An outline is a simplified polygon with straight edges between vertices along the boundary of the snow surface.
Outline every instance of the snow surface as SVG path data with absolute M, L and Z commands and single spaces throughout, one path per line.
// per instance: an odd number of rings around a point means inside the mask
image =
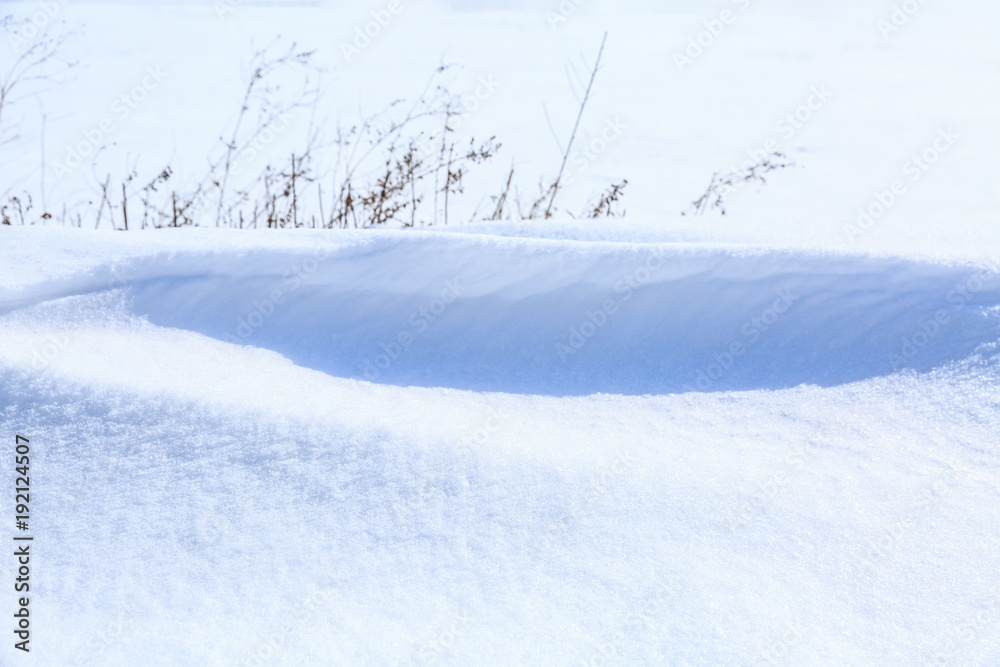
M 0 228 L 0 438 L 31 437 L 33 519 L 32 656 L 0 648 L 0 665 L 451 665 L 508 664 L 831 665 L 1000 664 L 1000 238 L 994 159 L 998 145 L 996 2 L 925 3 L 902 32 L 885 40 L 874 26 L 892 3 L 760 2 L 686 73 L 677 73 L 670 56 L 726 3 L 584 3 L 568 23 L 552 31 L 537 4 L 492 2 L 488 13 L 463 0 L 442 11 L 413 11 L 353 66 L 338 69 L 347 109 L 366 80 L 372 108 L 425 76 L 444 52 L 468 67 L 468 80 L 494 73 L 507 85 L 468 126 L 498 132 L 526 172 L 549 169 L 553 157 L 530 149 L 552 143 L 536 101 L 565 116 L 574 104 L 552 93 L 565 60 L 610 30 L 608 61 L 584 136 L 599 136 L 605 118 L 621 113 L 634 128 L 578 178 L 576 196 L 608 178 L 629 177 L 628 219 L 476 224 L 435 231 L 267 232 L 191 229 L 118 234 L 60 228 Z M 231 113 L 240 85 L 233 62 L 279 30 L 337 60 L 336 44 L 379 3 L 275 8 L 242 4 L 222 23 L 210 8 L 71 4 L 59 16 L 86 23 L 88 63 L 68 95 L 75 113 L 49 118 L 50 160 L 91 126 L 149 64 L 169 62 L 173 79 L 114 135 L 120 154 L 195 163 Z M 726 218 L 678 216 L 711 176 L 775 134 L 774 123 L 825 82 L 837 95 L 785 147 L 803 168 L 776 175 L 762 191 L 739 191 Z M 964 138 L 873 227 L 852 241 L 843 228 L 949 124 Z M 38 179 L 33 160 L 2 154 L 3 186 Z M 88 188 L 83 171 L 48 192 L 54 200 Z M 12 448 L 2 447 L 0 468 L 13 470 Z M 13 559 L 0 557 L 0 577 L 9 582 Z M 10 593 L 0 597 L 0 613 L 12 613 Z
M 1000 274 L 953 262 L 735 247 L 563 241 L 448 233 L 285 234 L 197 230 L 128 235 L 45 229 L 7 229 L 2 250 L 4 313 L 0 321 L 4 432 L 29 432 L 33 440 L 39 542 L 37 617 L 40 659 L 59 665 L 81 656 L 98 664 L 144 664 L 246 664 L 261 649 L 271 664 L 595 663 L 608 651 L 623 664 L 750 664 L 776 649 L 795 664 L 914 664 L 946 649 L 962 664 L 990 664 L 999 658 L 995 609 L 1000 582 L 997 466 Z M 579 351 L 562 362 L 554 346 L 653 255 L 663 264 Z M 942 308 L 950 318 L 897 374 L 889 363 L 901 336 L 913 337 Z M 748 350 L 707 393 L 682 387 L 741 338 Z M 766 311 L 786 288 L 797 299 L 755 346 L 740 334 L 743 322 Z M 403 331 L 414 340 L 374 382 L 366 382 L 362 365 Z M 421 335 L 410 324 L 411 314 L 434 303 L 449 280 L 460 280 L 460 294 Z M 230 336 L 277 287 L 287 296 L 244 342 Z M 984 628 L 968 639 L 963 624 L 983 609 L 993 609 Z M 948 303 L 948 293 L 975 277 L 966 304 Z

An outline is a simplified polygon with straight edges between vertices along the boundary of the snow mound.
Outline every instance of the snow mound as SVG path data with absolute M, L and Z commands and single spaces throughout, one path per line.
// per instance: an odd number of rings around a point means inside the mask
M 314 247 L 163 253 L 95 268 L 65 284 L 60 294 L 113 288 L 123 290 L 132 313 L 157 326 L 193 331 L 226 342 L 273 350 L 296 364 L 335 376 L 389 384 L 546 395 L 643 394 L 706 390 L 780 389 L 805 384 L 829 386 L 887 375 L 907 368 L 922 372 L 988 353 L 1000 338 L 1000 280 L 995 269 L 965 264 L 858 255 L 665 244 L 589 243 L 467 235 L 386 233 Z M 36 289 L 26 286 L 9 301 L 41 298 Z
M 997 663 L 998 647 L 984 621 L 970 637 L 967 619 L 994 618 L 1000 571 L 996 548 L 998 488 L 997 282 L 994 271 L 967 263 L 749 248 L 561 241 L 460 234 L 177 234 L 127 237 L 11 230 L 0 248 L 0 431 L 32 438 L 33 529 L 40 537 L 34 613 L 42 664 L 162 665 L 471 664 L 769 664 L 786 655 L 790 664 Z

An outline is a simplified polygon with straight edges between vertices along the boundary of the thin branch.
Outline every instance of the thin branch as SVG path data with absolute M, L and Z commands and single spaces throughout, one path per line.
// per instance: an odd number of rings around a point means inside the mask
M 547 219 L 551 217 L 553 206 L 570 153 L 572 146 L 585 110 L 586 104 L 589 99 L 593 84 L 599 68 L 608 33 L 605 32 L 586 91 L 583 101 L 581 103 L 577 118 L 572 132 L 557 176 L 551 188 L 552 192 L 544 216 Z
M 543 102 L 543 108 L 546 120 L 553 137 L 557 145 L 558 150 L 560 155 L 561 155 L 565 152 L 562 145 L 554 126 L 551 120 L 547 107 L 547 105 Z

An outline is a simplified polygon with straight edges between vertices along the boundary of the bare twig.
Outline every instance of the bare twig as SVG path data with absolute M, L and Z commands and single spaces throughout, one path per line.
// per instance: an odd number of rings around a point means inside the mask
M 607 38 L 607 32 L 605 32 L 584 97 L 581 103 L 575 124 L 565 151 L 563 155 L 563 159 L 557 176 L 551 188 L 551 194 L 544 216 L 547 219 L 551 217 L 553 206 L 570 153 L 576 135 L 598 70 Z
M 589 207 L 591 209 L 585 215 L 591 218 L 610 217 L 616 217 L 620 214 L 615 211 L 614 205 L 622 199 L 624 195 L 624 189 L 628 184 L 628 180 L 624 179 L 621 183 L 613 184 L 599 197 L 597 203 Z
M 58 55 L 65 45 L 77 33 L 63 30 L 53 35 L 47 27 L 24 51 L 17 56 L 0 78 L 0 130 L 3 130 L 3 113 L 22 97 L 15 97 L 15 93 L 30 82 L 61 82 L 66 72 L 76 66 L 76 62 L 59 60 Z M 0 19 L 0 26 L 9 34 L 17 34 L 17 24 L 12 15 Z M 61 65 L 55 72 L 48 67 L 49 61 L 57 61 Z M 17 135 L 4 140 L 0 132 L 0 144 L 15 140 Z M 25 19 L 21 25 L 30 23 L 30 19 Z
M 755 182 L 761 185 L 765 185 L 767 181 L 765 175 L 770 172 L 795 166 L 795 162 L 787 157 L 784 153 L 774 151 L 746 169 L 732 172 L 720 176 L 718 172 L 714 173 L 704 193 L 697 199 L 693 201 L 689 210 L 680 213 L 685 216 L 689 212 L 696 216 L 702 216 L 709 210 L 718 209 L 722 215 L 726 215 L 726 197 L 735 189 L 749 182 Z
M 501 220 L 503 216 L 504 208 L 510 190 L 514 172 L 514 167 L 512 166 L 503 192 L 497 199 L 497 204 L 493 214 L 490 219 L 493 220 Z
M 126 185 L 123 181 L 121 185 L 122 193 L 122 213 L 123 217 L 124 231 L 128 230 L 127 203 Z

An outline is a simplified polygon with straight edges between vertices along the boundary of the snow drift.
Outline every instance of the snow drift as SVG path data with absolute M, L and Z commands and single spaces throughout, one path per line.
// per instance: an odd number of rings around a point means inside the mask
M 993 618 L 1000 578 L 993 538 L 998 532 L 996 471 L 997 283 L 992 272 L 968 263 L 747 248 L 533 240 L 470 234 L 221 234 L 198 230 L 131 236 L 28 229 L 5 231 L 0 253 L 0 431 L 31 437 L 39 551 L 35 610 L 40 659 L 50 664 L 604 664 L 770 664 L 784 654 L 802 663 L 997 661 L 985 621 L 969 636 L 965 618 Z
M 581 243 L 428 233 L 411 236 L 387 233 L 292 250 L 247 249 L 237 254 L 187 251 L 158 254 L 96 269 L 65 284 L 59 295 L 106 288 L 122 289 L 131 312 L 155 325 L 189 330 L 226 342 L 269 349 L 300 365 L 335 376 L 398 385 L 551 395 L 664 393 L 696 390 L 777 389 L 806 384 L 829 386 L 887 375 L 905 369 L 924 371 L 969 358 L 1000 340 L 1000 278 L 990 267 L 886 257 L 666 244 Z M 22 304 L 42 296 L 27 286 L 4 297 Z

